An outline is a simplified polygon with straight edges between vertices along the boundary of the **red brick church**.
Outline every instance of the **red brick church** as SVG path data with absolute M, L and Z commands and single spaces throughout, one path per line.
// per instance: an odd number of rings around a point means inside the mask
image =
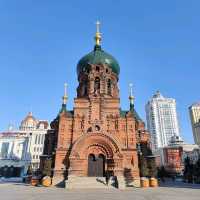
M 120 188 L 130 185 L 138 186 L 140 174 L 138 157 L 142 151 L 147 152 L 149 144 L 149 135 L 145 128 L 144 122 L 139 117 L 134 108 L 134 98 L 131 90 L 130 95 L 130 109 L 126 111 L 121 110 L 118 84 L 120 69 L 119 65 L 115 58 L 103 50 L 100 44 L 101 40 L 101 35 L 97 23 L 97 31 L 95 37 L 95 45 L 93 51 L 81 58 L 77 66 L 77 74 L 79 84 L 77 88 L 77 96 L 74 100 L 74 108 L 72 111 L 68 110 L 66 105 L 67 101 L 67 95 L 65 90 L 62 107 L 56 119 L 51 122 L 51 129 L 46 136 L 44 154 L 41 158 L 41 170 L 47 173 L 49 169 L 53 178 L 53 184 L 55 185 L 65 181 L 66 185 L 76 185 L 76 179 L 80 182 L 80 178 L 84 179 L 86 177 L 103 177 L 107 174 L 117 177 Z

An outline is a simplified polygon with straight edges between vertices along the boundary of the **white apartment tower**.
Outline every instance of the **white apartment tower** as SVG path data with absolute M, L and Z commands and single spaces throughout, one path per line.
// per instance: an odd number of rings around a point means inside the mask
M 180 136 L 180 132 L 177 114 L 176 107 L 176 103 L 175 99 L 171 98 L 164 98 L 158 90 L 154 96 L 150 99 L 146 105 L 146 115 L 148 131 L 150 132 L 151 136 L 151 140 L 152 148 L 154 151 L 158 149 L 163 147 L 168 146 L 170 140 L 172 136 Z
M 191 122 L 193 133 L 193 135 L 195 143 L 196 144 L 200 145 L 200 102 L 198 103 L 196 103 L 190 106 L 189 109 L 190 116 Z

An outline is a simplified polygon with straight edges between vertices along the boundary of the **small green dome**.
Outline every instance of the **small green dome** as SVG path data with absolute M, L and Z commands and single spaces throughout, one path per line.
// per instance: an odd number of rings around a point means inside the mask
M 80 59 L 77 66 L 77 72 L 78 74 L 83 71 L 87 68 L 88 64 L 105 64 L 112 69 L 112 71 L 118 75 L 119 75 L 120 71 L 120 68 L 118 63 L 114 57 L 102 50 L 100 45 L 95 45 L 94 50 Z

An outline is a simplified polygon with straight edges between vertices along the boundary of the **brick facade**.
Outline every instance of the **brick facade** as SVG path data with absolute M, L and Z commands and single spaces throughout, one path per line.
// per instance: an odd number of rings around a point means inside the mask
M 175 174 L 181 174 L 184 168 L 183 162 L 182 160 L 183 148 L 180 146 L 175 146 L 173 147 L 167 147 L 163 148 L 164 160 L 166 170 L 170 173 Z
M 52 129 L 47 135 L 45 142 L 45 148 L 44 155 L 41 159 L 41 170 L 44 168 L 45 158 L 52 159 L 53 178 L 55 185 L 70 176 L 88 176 L 89 172 L 88 160 L 89 155 L 93 155 L 98 159 L 99 155 L 103 155 L 105 159 L 104 166 L 104 172 L 110 172 L 118 177 L 123 177 L 131 182 L 139 178 L 138 147 L 141 143 L 148 146 L 149 139 L 149 135 L 142 120 L 138 116 L 133 106 L 127 111 L 122 111 L 120 108 L 120 103 L 118 83 L 118 74 L 114 72 L 107 64 L 88 64 L 87 67 L 78 72 L 78 78 L 79 84 L 77 88 L 77 98 L 74 99 L 74 107 L 73 111 L 67 111 L 65 103 L 59 115 L 51 124 Z

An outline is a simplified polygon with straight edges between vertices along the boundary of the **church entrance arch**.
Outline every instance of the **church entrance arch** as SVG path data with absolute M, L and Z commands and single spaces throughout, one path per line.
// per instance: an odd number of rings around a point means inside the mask
M 102 154 L 98 154 L 100 155 L 96 156 L 93 154 L 89 154 L 88 159 L 88 176 L 93 177 L 101 177 L 105 176 L 105 156 Z
M 88 134 L 85 134 L 76 141 L 72 148 L 71 154 L 69 158 L 70 167 L 68 173 L 71 175 L 78 176 L 99 177 L 103 177 L 109 172 L 115 171 L 115 167 L 119 172 L 119 170 L 123 171 L 122 164 L 122 155 L 119 149 L 120 145 L 117 143 L 115 139 L 101 133 L 94 133 L 92 132 Z

